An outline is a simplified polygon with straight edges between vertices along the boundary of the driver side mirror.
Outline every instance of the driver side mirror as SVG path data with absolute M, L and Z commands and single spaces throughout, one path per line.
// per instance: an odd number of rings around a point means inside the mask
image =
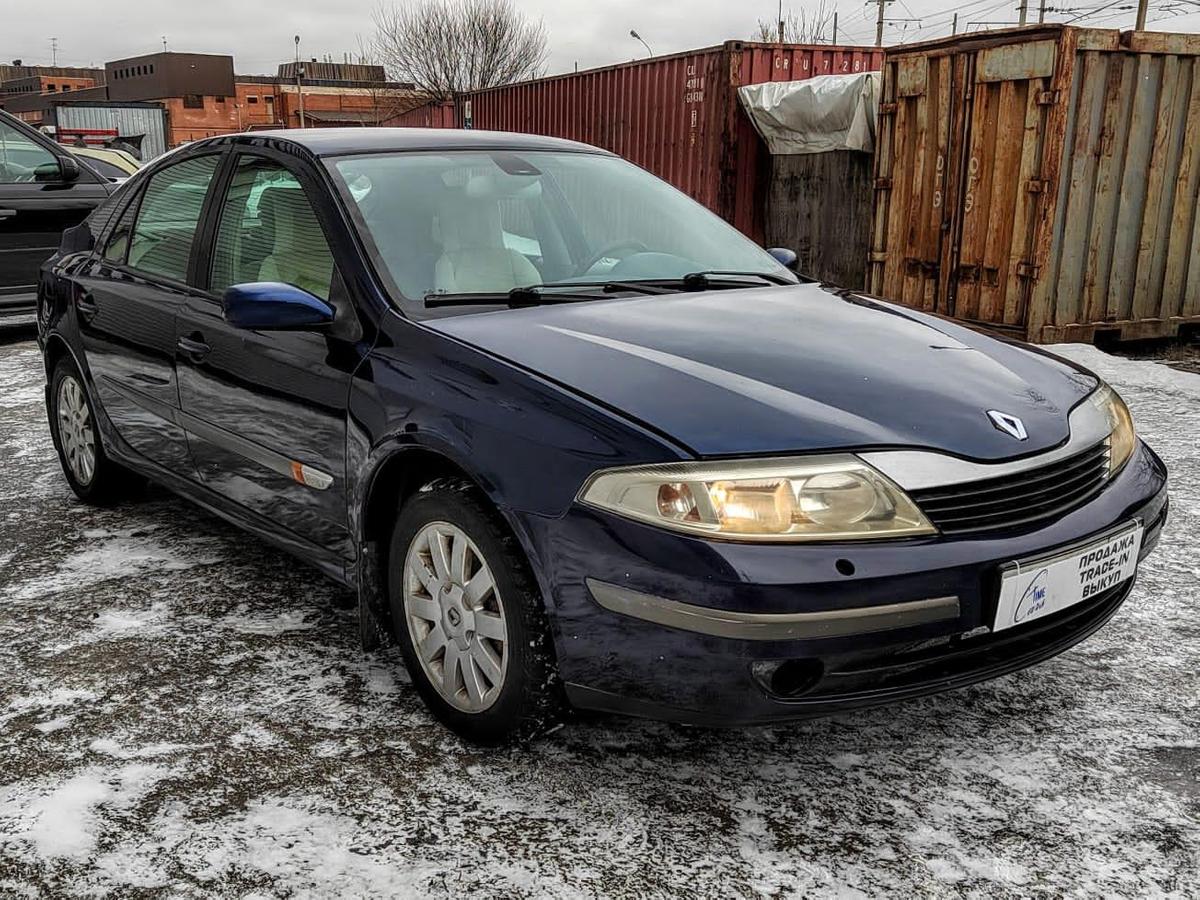
M 770 248 L 767 252 L 778 262 L 786 268 L 792 271 L 797 271 L 799 263 L 798 256 L 795 251 L 787 248 Z
M 232 326 L 250 330 L 298 330 L 318 328 L 332 324 L 335 316 L 334 309 L 325 301 L 302 289 L 286 283 L 270 282 L 254 282 L 235 285 L 227 289 L 223 297 L 224 317 Z
M 81 175 L 80 165 L 74 157 L 67 155 L 56 158 L 54 162 L 44 163 L 34 168 L 34 178 L 36 182 L 57 182 L 70 183 L 76 181 Z

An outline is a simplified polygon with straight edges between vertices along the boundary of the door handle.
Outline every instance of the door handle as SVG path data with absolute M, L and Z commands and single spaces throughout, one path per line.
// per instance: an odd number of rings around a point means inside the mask
M 75 305 L 78 312 L 84 319 L 90 321 L 99 312 L 98 307 L 93 297 L 90 293 L 79 293 L 75 299 Z
M 17 216 L 18 211 L 16 209 L 0 208 L 0 220 L 9 218 Z
M 184 356 L 195 363 L 199 363 L 211 353 L 211 346 L 204 341 L 201 335 L 194 334 L 188 336 L 180 337 L 177 342 L 177 347 Z

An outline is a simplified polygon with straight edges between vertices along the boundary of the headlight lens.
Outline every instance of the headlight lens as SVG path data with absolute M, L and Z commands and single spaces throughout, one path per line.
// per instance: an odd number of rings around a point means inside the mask
M 595 474 L 581 490 L 580 501 L 635 519 L 686 532 L 733 540 L 756 541 L 804 541 L 898 537 L 932 534 L 936 531 L 916 506 L 898 486 L 853 455 L 832 455 L 799 459 L 774 459 L 716 463 L 685 463 L 610 470 Z
M 1119 395 L 1109 385 L 1104 384 L 1092 395 L 1091 402 L 1105 414 L 1111 429 L 1109 439 L 1110 474 L 1115 475 L 1131 457 L 1136 445 L 1136 435 L 1131 415 L 1126 405 Z

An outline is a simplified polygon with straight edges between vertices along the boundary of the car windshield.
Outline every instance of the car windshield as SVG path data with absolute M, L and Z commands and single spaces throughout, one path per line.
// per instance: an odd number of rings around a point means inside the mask
M 504 294 L 516 288 L 675 279 L 697 272 L 761 273 L 775 280 L 793 277 L 773 257 L 698 203 L 641 169 L 614 156 L 577 152 L 449 151 L 366 155 L 337 158 L 330 163 L 359 213 L 360 225 L 408 309 L 424 309 L 426 298 L 437 295 Z

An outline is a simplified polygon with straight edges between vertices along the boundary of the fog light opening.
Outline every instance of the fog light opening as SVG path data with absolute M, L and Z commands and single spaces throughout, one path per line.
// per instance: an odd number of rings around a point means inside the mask
M 822 661 L 814 659 L 796 659 L 781 661 L 761 661 L 753 664 L 752 671 L 755 678 L 763 689 L 770 695 L 785 699 L 794 699 L 811 690 L 823 677 L 824 669 Z

